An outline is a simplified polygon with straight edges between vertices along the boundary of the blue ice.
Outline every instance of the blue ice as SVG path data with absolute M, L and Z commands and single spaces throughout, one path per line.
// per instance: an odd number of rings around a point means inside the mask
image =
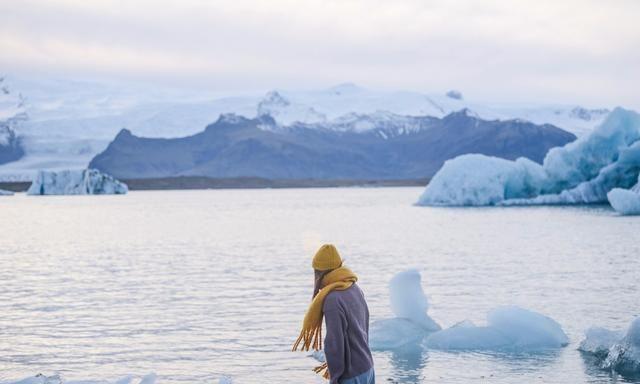
M 585 338 L 581 343 L 579 348 L 581 351 L 594 356 L 599 367 L 605 370 L 618 372 L 623 375 L 634 377 L 640 376 L 640 317 L 636 317 L 631 323 L 626 332 L 620 332 L 612 331 L 602 328 L 592 328 L 587 331 Z
M 486 325 L 477 326 L 469 321 L 464 321 L 444 330 L 427 314 L 428 303 L 421 285 L 421 277 L 418 271 L 410 270 L 396 274 L 390 284 L 390 297 L 395 318 L 380 320 L 373 323 L 370 332 L 370 344 L 373 349 L 382 350 L 393 350 L 418 345 L 431 349 L 450 350 L 534 351 L 552 348 L 560 348 L 568 345 L 568 339 L 561 326 L 554 320 L 544 315 L 525 309 L 514 306 L 505 306 L 496 308 L 489 312 Z
M 637 183 L 640 170 L 640 114 L 617 107 L 603 123 L 590 133 L 565 146 L 551 149 L 541 165 L 524 158 L 512 161 L 476 154 L 463 155 L 447 161 L 430 182 L 419 199 L 418 204 L 432 206 L 536 205 L 541 204 L 578 204 L 607 202 L 607 193 L 615 188 L 628 189 Z

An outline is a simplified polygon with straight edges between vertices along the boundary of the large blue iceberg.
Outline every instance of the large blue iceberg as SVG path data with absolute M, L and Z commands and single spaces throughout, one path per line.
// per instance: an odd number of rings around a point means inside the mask
M 418 201 L 418 205 L 440 206 L 532 205 L 543 204 L 582 204 L 607 202 L 607 193 L 616 188 L 627 190 L 637 183 L 640 170 L 640 114 L 617 107 L 603 123 L 588 135 L 564 146 L 551 149 L 541 165 L 524 158 L 512 161 L 476 154 L 462 155 L 446 162 L 430 182 Z M 626 210 L 630 204 L 628 195 L 620 198 Z

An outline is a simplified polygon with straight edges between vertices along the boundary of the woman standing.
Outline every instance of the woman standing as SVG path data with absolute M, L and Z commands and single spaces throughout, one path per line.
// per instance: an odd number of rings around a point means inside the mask
M 330 380 L 330 384 L 375 384 L 375 376 L 372 356 L 368 345 L 369 311 L 362 291 L 357 284 L 357 276 L 350 270 L 342 265 L 342 260 L 335 246 L 326 243 L 318 250 L 313 259 L 312 266 L 315 272 L 315 284 L 312 302 L 305 316 L 301 333 L 293 348 L 294 352 L 299 348 L 304 351 L 322 349 L 322 322 L 324 317 L 326 325 L 326 337 L 324 341 L 324 348 L 326 363 L 314 369 L 318 373 L 323 372 L 323 376 Z

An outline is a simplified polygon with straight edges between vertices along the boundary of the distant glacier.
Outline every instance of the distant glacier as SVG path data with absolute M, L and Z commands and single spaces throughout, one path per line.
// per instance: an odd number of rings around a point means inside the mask
M 373 129 L 381 123 L 398 124 L 397 132 L 412 130 L 411 120 L 417 117 L 442 118 L 451 113 L 466 109 L 481 119 L 506 121 L 516 119 L 524 120 L 538 125 L 551 124 L 579 136 L 584 135 L 605 118 L 610 111 L 605 108 L 586 108 L 578 105 L 506 104 L 479 102 L 465 97 L 458 91 L 427 93 L 407 91 L 376 91 L 347 83 L 324 89 L 305 91 L 272 90 L 266 93 L 248 93 L 232 95 L 150 88 L 127 84 L 107 84 L 92 82 L 57 80 L 38 80 L 15 78 L 10 80 L 14 94 L 23 94 L 28 102 L 23 107 L 29 118 L 16 129 L 14 143 L 20 143 L 19 150 L 6 164 L 0 165 L 0 180 L 31 180 L 39 169 L 58 170 L 86 168 L 93 157 L 105 149 L 114 136 L 124 127 L 134 135 L 153 138 L 173 138 L 194 135 L 223 114 L 233 113 L 251 119 L 266 115 L 270 116 L 281 126 L 291 126 L 300 123 L 327 129 L 342 129 L 346 127 L 361 132 Z M 0 121 L 4 121 L 5 112 L 13 111 L 17 104 L 0 104 Z M 399 121 L 398 116 L 404 116 L 404 121 Z

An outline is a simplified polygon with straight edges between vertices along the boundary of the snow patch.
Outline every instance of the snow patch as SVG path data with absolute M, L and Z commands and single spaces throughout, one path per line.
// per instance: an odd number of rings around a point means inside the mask
M 257 106 L 257 116 L 270 116 L 281 125 L 289 125 L 297 122 L 312 123 L 318 123 L 323 122 L 327 119 L 325 115 L 317 111 L 312 107 L 297 103 L 293 103 L 276 91 L 272 91 L 267 93 L 263 100 L 260 101 Z

